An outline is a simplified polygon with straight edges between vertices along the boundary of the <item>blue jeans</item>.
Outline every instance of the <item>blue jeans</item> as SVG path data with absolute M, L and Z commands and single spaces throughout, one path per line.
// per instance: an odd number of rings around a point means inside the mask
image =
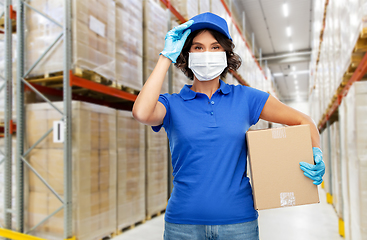
M 258 220 L 254 220 L 254 221 L 236 224 L 220 225 L 201 225 L 179 224 L 165 222 L 164 240 L 259 240 Z

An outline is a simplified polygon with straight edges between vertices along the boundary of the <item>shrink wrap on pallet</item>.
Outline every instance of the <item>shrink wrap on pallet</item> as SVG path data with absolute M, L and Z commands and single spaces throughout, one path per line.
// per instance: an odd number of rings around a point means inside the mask
M 348 152 L 348 141 L 347 136 L 349 130 L 347 124 L 347 115 L 346 117 L 347 105 L 345 98 L 339 106 L 338 117 L 339 122 L 340 126 L 340 135 L 341 157 L 341 176 L 342 198 L 342 215 L 341 217 L 344 222 L 345 235 L 344 235 L 346 240 L 350 240 L 350 210 L 349 189 L 349 185 Z
M 73 235 L 80 239 L 100 239 L 116 231 L 116 127 L 116 111 L 103 106 L 73 101 L 72 106 L 72 169 Z M 31 151 L 27 158 L 32 167 L 38 172 L 59 195 L 62 199 L 64 195 L 64 158 L 63 143 L 54 143 L 52 133 Z M 63 205 L 40 180 L 33 172 L 26 168 L 26 199 L 27 205 L 26 210 L 26 228 L 29 229 L 33 227 Z M 62 116 L 46 102 L 38 104 L 29 104 L 26 109 L 27 118 L 26 127 L 26 145 L 30 146 L 34 144 L 38 137 L 53 126 L 53 121 L 59 121 Z M 49 239 L 62 239 L 64 228 L 63 209 L 32 232 L 37 236 Z M 54 103 L 62 112 L 63 102 Z
M 143 32 L 144 30 L 143 39 L 143 77 L 143 83 L 147 80 L 156 65 L 160 55 L 159 54 L 164 48 L 165 36 L 168 31 L 167 26 L 167 10 L 164 9 L 158 4 L 152 0 L 145 0 L 143 7 L 144 18 L 143 23 Z M 161 93 L 168 93 L 168 77 L 166 74 L 165 80 L 162 87 Z
M 116 83 L 139 91 L 142 87 L 142 82 L 143 78 L 142 74 L 143 70 L 142 68 L 143 60 L 142 61 L 143 53 L 143 47 L 142 43 L 143 39 L 143 0 L 120 0 L 116 2 Z
M 73 66 L 93 71 L 109 79 L 115 79 L 115 33 L 116 29 L 115 24 L 115 2 L 112 0 L 72 0 L 72 60 Z M 25 62 L 25 69 L 29 69 L 43 53 L 57 38 L 62 32 L 62 28 L 37 13 L 30 8 L 26 8 Z M 31 72 L 30 76 L 46 75 L 49 73 L 58 72 L 63 70 L 63 64 L 64 54 L 62 41 L 60 39 L 35 69 Z M 28 3 L 33 7 L 45 14 L 52 17 L 55 21 L 62 25 L 64 20 L 64 2 L 56 0 L 35 0 Z
M 153 132 L 150 126 L 146 126 L 146 214 L 148 218 L 155 214 L 159 213 L 166 208 L 168 197 L 167 175 L 168 156 L 168 144 L 166 132 L 162 129 L 159 133 Z
M 226 11 L 221 1 L 222 0 L 211 0 L 211 12 L 218 15 L 222 17 L 224 17 L 224 16 L 226 12 Z
M 225 80 L 226 83 L 229 84 L 233 85 L 235 82 L 235 80 L 238 84 L 237 79 L 236 81 L 232 74 L 228 73 L 227 74 L 224 80 Z
M 343 179 L 343 186 L 346 185 L 347 191 L 343 191 L 344 201 L 349 201 L 349 204 L 344 206 L 345 227 L 346 231 L 346 239 L 367 239 L 367 152 L 367 126 L 365 118 L 367 114 L 367 82 L 356 82 L 350 89 L 348 94 L 342 104 L 344 112 L 341 112 L 340 115 L 344 114 L 345 142 L 345 155 L 347 163 L 347 172 L 342 175 L 347 177 L 347 179 Z
M 193 81 L 188 78 L 180 69 L 174 66 L 172 66 L 172 73 L 173 78 L 172 81 L 173 93 L 180 93 L 181 89 L 187 84 L 188 85 L 192 85 L 193 83 Z
M 171 66 L 172 70 L 172 87 L 173 93 L 179 93 L 181 90 L 185 85 L 185 84 L 192 85 L 193 81 L 188 78 L 180 69 L 173 65 Z M 171 27 L 173 28 L 179 25 L 176 21 L 171 21 Z
M 11 67 L 13 81 L 12 82 L 12 101 L 13 115 L 13 119 L 15 119 L 16 94 L 16 37 L 13 33 L 12 40 L 12 69 Z M 4 34 L 0 34 L 0 52 L 4 54 L 0 54 L 0 76 L 6 77 L 5 76 L 5 36 Z M 4 85 L 4 89 L 0 92 L 0 122 L 3 121 L 4 117 L 5 101 L 5 94 L 6 90 L 5 85 Z M 0 79 L 0 87 L 2 86 L 6 83 L 5 79 L 1 78 Z
M 322 132 L 321 137 L 321 147 L 323 154 L 323 158 L 325 165 L 325 174 L 323 178 L 324 184 L 325 193 L 330 194 L 332 193 L 331 187 L 332 185 L 331 180 L 331 164 L 329 156 L 328 133 L 329 129 L 326 129 Z
M 16 205 L 16 198 L 15 200 L 16 194 L 16 160 L 15 162 L 16 156 L 15 157 L 16 151 L 16 137 L 12 137 L 12 157 L 11 176 L 12 182 L 11 197 L 12 207 L 14 208 Z M 4 196 L 5 192 L 4 171 L 4 162 L 3 162 L 0 168 L 0 196 Z M 1 198 L 0 199 L 0 222 L 1 226 L 5 226 L 4 217 L 4 197 L 3 197 Z M 2 153 L 5 153 L 5 143 L 4 138 L 0 138 L 0 149 Z M 16 224 L 16 217 L 14 213 L 11 220 L 12 228 L 14 230 L 15 230 Z M 1 154 L 0 155 L 0 161 L 5 161 L 5 157 Z
M 332 182 L 333 204 L 336 212 L 339 218 L 342 218 L 342 206 L 343 202 L 342 197 L 341 169 L 340 146 L 340 139 L 339 122 L 337 121 L 330 126 L 331 132 L 331 149 L 332 171 Z
M 145 163 L 145 130 L 144 125 L 141 124 L 134 119 L 131 112 L 123 111 L 117 111 L 117 175 L 117 229 L 119 230 L 144 220 L 146 215 L 145 200 Z
M 198 0 L 199 2 L 199 13 L 211 12 L 210 11 L 210 0 Z
M 188 20 L 189 19 L 199 14 L 199 0 L 171 0 L 171 5 L 175 7 L 178 12 L 185 18 Z

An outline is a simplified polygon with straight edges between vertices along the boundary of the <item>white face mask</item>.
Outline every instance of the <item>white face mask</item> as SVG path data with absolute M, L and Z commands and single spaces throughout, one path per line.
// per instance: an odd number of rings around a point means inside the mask
M 212 80 L 220 75 L 224 70 L 227 66 L 227 61 L 226 52 L 209 52 L 201 52 L 193 53 L 189 52 L 188 66 L 193 72 L 197 79 L 201 81 L 207 81 Z

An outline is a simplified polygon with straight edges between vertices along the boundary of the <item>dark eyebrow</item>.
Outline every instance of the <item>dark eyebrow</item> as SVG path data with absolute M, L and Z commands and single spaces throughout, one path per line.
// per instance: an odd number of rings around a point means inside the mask
M 198 42 L 193 42 L 192 45 L 204 45 L 202 43 Z M 212 43 L 211 44 L 211 45 L 220 44 L 218 42 L 214 42 Z

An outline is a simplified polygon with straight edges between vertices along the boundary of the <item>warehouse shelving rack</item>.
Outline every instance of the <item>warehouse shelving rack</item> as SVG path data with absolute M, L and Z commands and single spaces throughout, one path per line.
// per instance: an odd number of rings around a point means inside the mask
M 47 217 L 25 234 L 28 234 L 58 212 L 64 209 L 64 238 L 68 239 L 72 238 L 72 197 L 71 140 L 71 87 L 69 83 L 70 79 L 69 73 L 71 68 L 71 0 L 65 0 L 64 13 L 64 21 L 63 26 L 45 14 L 37 10 L 22 0 L 17 0 L 17 78 L 16 82 L 17 92 L 17 104 L 16 108 L 17 120 L 16 164 L 17 182 L 16 207 L 16 232 L 24 233 L 24 163 L 28 166 L 55 196 L 59 199 L 63 206 Z M 26 150 L 24 145 L 25 135 L 25 120 L 24 97 L 24 86 L 26 85 L 58 111 L 62 114 L 64 123 L 64 198 L 61 198 L 58 194 L 37 172 L 29 163 L 26 159 L 31 150 L 47 136 L 51 133 L 53 129 L 49 129 L 35 144 Z M 25 80 L 28 75 L 61 38 L 63 38 L 64 64 L 63 75 L 63 97 L 64 107 L 63 112 L 59 109 L 39 91 Z M 26 72 L 24 66 L 25 32 L 25 8 L 29 8 L 38 13 L 50 21 L 61 27 L 63 31 L 56 39 Z
M 328 180 L 330 185 L 333 185 L 332 172 L 331 142 L 332 142 L 330 131 L 330 127 L 334 121 L 339 121 L 339 106 L 341 105 L 343 98 L 347 96 L 349 90 L 354 83 L 361 80 L 367 72 L 367 51 L 361 60 L 360 59 L 356 60 L 351 57 L 351 63 L 348 68 L 343 77 L 343 81 L 339 85 L 334 94 L 329 101 L 328 105 L 320 119 L 317 126 L 320 133 L 327 130 L 324 134 L 328 135 L 325 143 L 328 147 L 328 158 L 324 160 L 329 162 L 328 167 L 329 175 L 325 176 Z M 315 75 L 314 78 L 316 79 L 321 52 L 321 50 L 326 23 L 327 11 L 329 0 L 325 0 L 323 19 L 320 34 L 320 42 L 318 48 L 315 70 L 315 72 L 311 72 L 311 75 Z M 358 52 L 366 48 L 365 41 L 361 41 L 360 45 L 358 44 L 359 40 L 364 40 L 367 36 L 367 28 L 362 28 L 358 39 L 353 51 Z M 342 215 L 339 219 L 338 223 L 339 227 L 339 235 L 345 238 L 344 215 L 344 209 L 341 210 Z M 327 203 L 333 204 L 333 189 L 332 186 L 326 194 Z M 311 88 L 310 95 L 311 95 L 316 86 L 316 84 Z M 324 189 L 324 181 L 320 186 Z M 340 144 L 339 148 L 342 152 L 342 147 Z M 341 172 L 337 173 L 341 175 Z
M 72 235 L 72 202 L 71 135 L 72 131 L 71 126 L 71 118 L 72 114 L 71 105 L 71 99 L 86 101 L 115 108 L 124 109 L 116 103 L 94 99 L 89 97 L 77 95 L 72 93 L 72 86 L 77 86 L 117 98 L 129 101 L 134 102 L 137 96 L 130 93 L 94 82 L 85 79 L 74 75 L 72 71 L 71 42 L 71 0 L 64 0 L 64 21 L 62 25 L 45 14 L 31 6 L 23 0 L 16 0 L 17 6 L 16 16 L 12 8 L 12 0 L 6 0 L 5 5 L 5 74 L 2 78 L 6 80 L 4 85 L 0 86 L 0 90 L 6 89 L 6 102 L 4 112 L 4 127 L 5 149 L 4 153 L 5 181 L 5 191 L 4 196 L 5 202 L 5 226 L 0 226 L 0 236 L 15 239 L 42 239 L 29 235 L 35 229 L 44 223 L 59 211 L 64 210 L 64 239 L 76 239 Z M 44 139 L 53 131 L 53 128 L 49 129 L 34 145 L 25 150 L 24 142 L 25 138 L 25 121 L 24 94 L 27 89 L 33 91 L 49 104 L 63 116 L 61 119 L 64 123 L 64 197 L 62 198 L 30 164 L 26 159 L 30 152 Z M 30 230 L 24 234 L 24 164 L 31 170 L 60 201 L 63 205 L 44 219 Z M 61 33 L 29 69 L 25 71 L 24 67 L 25 23 L 25 8 L 31 9 L 63 29 Z M 63 90 L 58 90 L 32 83 L 27 82 L 26 78 L 43 58 L 62 39 L 63 41 L 64 62 L 63 65 Z M 16 107 L 17 123 L 16 128 L 12 121 L 12 34 L 12 20 L 16 19 L 17 49 Z M 11 159 L 12 143 L 11 134 L 17 129 L 16 154 L 16 203 L 15 210 L 12 210 L 11 201 L 11 192 L 12 186 L 11 177 Z M 57 108 L 44 94 L 63 97 L 63 111 Z M 16 232 L 11 231 L 12 228 L 11 223 L 13 213 L 16 217 Z

